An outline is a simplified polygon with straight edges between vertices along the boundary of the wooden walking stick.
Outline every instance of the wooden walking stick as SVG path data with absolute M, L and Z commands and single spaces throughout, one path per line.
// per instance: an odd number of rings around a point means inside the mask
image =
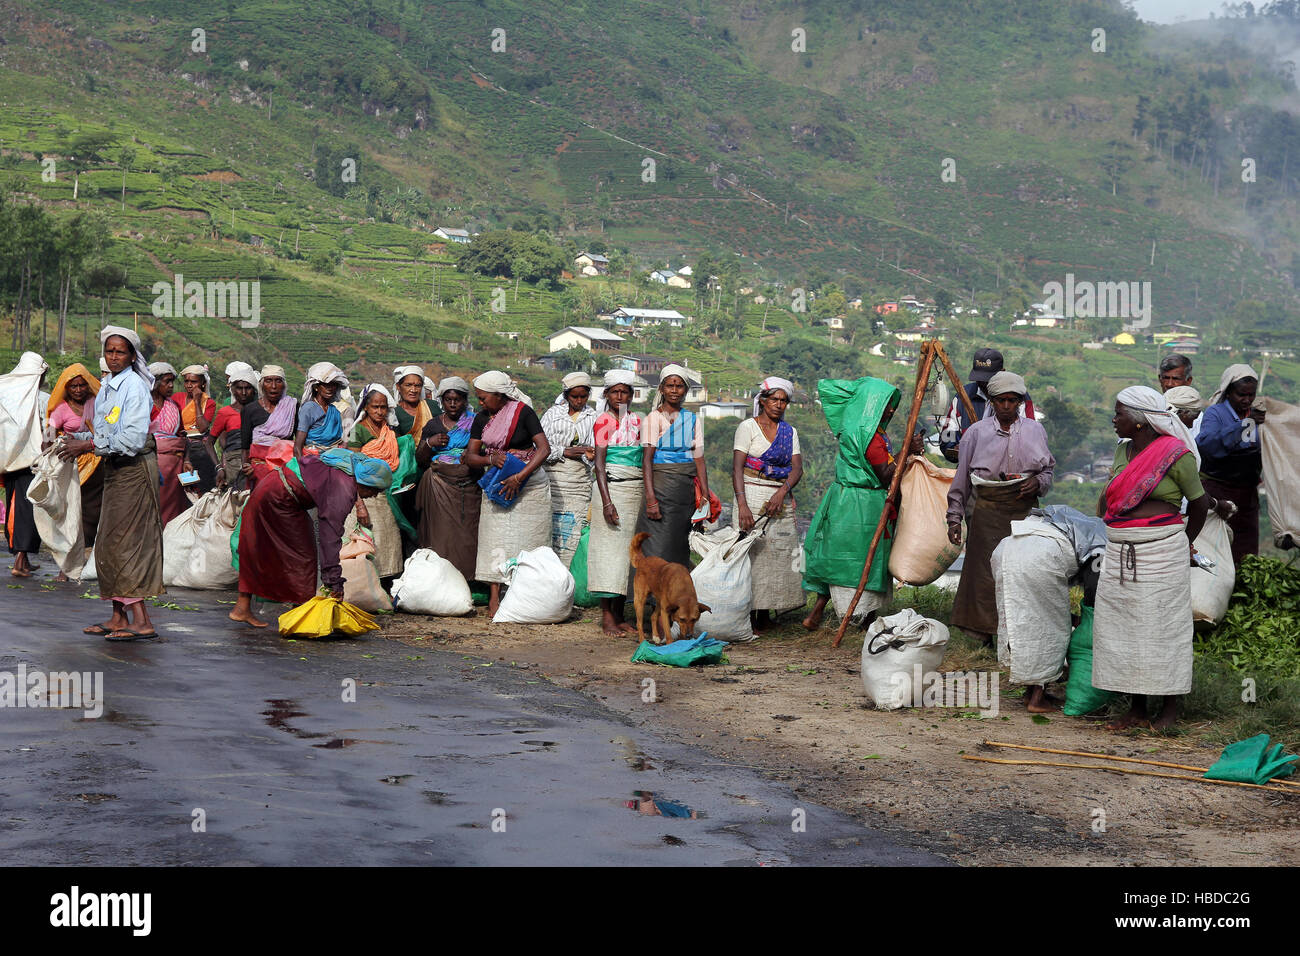
M 923 341 L 912 403 L 910 410 L 904 441 L 910 443 L 919 417 L 920 409 L 934 361 L 937 356 L 951 379 L 972 422 L 976 420 L 972 404 L 954 371 L 938 339 Z M 886 525 L 888 514 L 888 504 L 895 496 L 904 473 L 911 462 L 911 456 L 904 452 L 888 488 L 885 507 L 883 508 L 870 544 L 861 578 L 847 611 L 842 617 L 832 646 L 838 648 L 868 581 L 875 556 Z
M 989 746 L 1060 755 L 1088 757 L 1105 760 L 1139 764 L 1174 769 L 1194 771 L 1203 775 L 1209 768 L 1158 761 L 1096 753 L 1038 747 L 985 740 L 984 745 Z M 1289 781 L 1275 778 L 1271 783 L 1285 786 L 1300 787 L 1300 781 Z
M 963 760 L 1006 765 L 1055 767 L 1062 768 L 1099 770 L 1114 773 L 1180 780 L 1212 785 L 1223 785 L 1256 789 L 1261 789 L 1295 796 L 1296 792 L 1282 787 L 1235 781 L 1227 781 L 1215 779 L 1132 769 L 1120 767 L 1030 760 L 1010 760 L 975 756 L 962 754 Z

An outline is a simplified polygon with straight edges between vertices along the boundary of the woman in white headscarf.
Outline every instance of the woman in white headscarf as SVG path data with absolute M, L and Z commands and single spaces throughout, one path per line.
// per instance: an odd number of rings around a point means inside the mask
M 340 390 L 348 386 L 348 380 L 333 363 L 321 362 L 309 367 L 302 399 L 298 409 L 297 429 L 294 440 L 296 458 L 305 454 L 315 454 L 343 444 L 344 436 L 342 415 L 335 403 Z
M 700 417 L 683 406 L 689 388 L 688 371 L 680 365 L 669 364 L 662 370 L 652 411 L 646 417 L 642 438 L 645 502 L 636 530 L 651 534 L 642 546 L 643 554 L 690 567 L 689 532 L 697 501 L 709 502 L 707 471 L 703 454 L 703 429 Z
M 1111 479 L 1104 493 L 1101 512 L 1107 526 L 1108 542 L 1096 595 L 1093 625 L 1093 687 L 1132 695 L 1130 711 L 1110 727 L 1119 731 L 1148 721 L 1147 695 L 1165 698 L 1154 727 L 1164 730 L 1177 720 L 1178 697 L 1191 691 L 1193 643 L 1190 571 L 1194 550 L 1191 543 L 1200 532 L 1212 502 L 1202 487 L 1186 426 L 1168 409 L 1164 396 L 1149 387 L 1137 386 L 1124 389 L 1117 397 L 1112 421 L 1119 439 Z M 1186 526 L 1179 510 L 1184 497 L 1187 501 Z
M 92 451 L 101 457 L 101 466 L 105 471 L 101 514 L 95 548 L 95 560 L 101 600 L 113 602 L 110 620 L 85 627 L 83 633 L 101 635 L 112 641 L 128 641 L 156 637 L 145 600 L 166 593 L 162 581 L 162 522 L 160 514 L 159 472 L 155 449 L 156 437 L 150 430 L 152 376 L 144 362 L 139 335 L 129 329 L 109 325 L 100 332 L 103 355 L 110 370 L 95 401 L 92 429 L 67 438 L 58 456 L 68 461 Z
M 30 577 L 33 569 L 27 554 L 39 552 L 41 544 L 32 505 L 26 496 L 33 477 L 32 467 L 40 455 L 49 397 L 40 392 L 49 366 L 34 352 L 24 352 L 12 372 L 0 377 L 0 456 L 6 501 L 5 524 L 6 542 L 14 559 L 11 574 L 15 577 Z
M 347 447 L 362 454 L 385 462 L 394 473 L 398 470 L 400 462 L 399 446 L 393 427 L 395 420 L 393 413 L 394 398 L 382 384 L 372 383 L 362 390 L 358 418 L 349 435 Z M 401 573 L 403 565 L 402 537 L 394 513 L 394 505 L 386 496 L 369 501 L 359 498 L 344 526 L 345 538 L 361 533 L 359 527 L 367 527 L 374 546 L 374 560 L 379 578 L 391 578 Z
M 508 504 L 498 504 L 486 495 L 480 517 L 475 577 L 490 586 L 489 613 L 496 615 L 504 576 L 500 567 L 523 551 L 551 545 L 551 507 L 549 477 L 542 466 L 551 452 L 549 443 L 529 399 L 506 373 L 492 370 L 477 377 L 473 384 L 480 410 L 473 420 L 469 445 L 462 458 L 468 466 L 487 469 L 513 467 L 506 460 L 513 457 L 522 467 L 502 483 L 502 495 Z
M 215 400 L 209 394 L 209 371 L 205 365 L 190 365 L 181 370 L 180 376 L 184 391 L 172 394 L 171 399 L 180 409 L 182 430 L 186 438 L 186 468 L 196 470 L 200 479 L 194 489 L 202 495 L 216 486 L 216 462 L 208 453 L 208 447 L 205 443 L 215 419 L 217 408 Z
M 1259 431 L 1266 418 L 1263 408 L 1255 408 L 1259 382 L 1258 374 L 1249 365 L 1237 364 L 1226 369 L 1202 416 L 1196 442 L 1200 452 L 1202 483 L 1209 494 L 1232 502 L 1238 510 L 1228 523 L 1233 533 L 1231 554 L 1237 567 L 1247 555 L 1257 554 L 1259 545 L 1259 485 L 1262 474 L 1262 452 Z
M 151 406 L 149 430 L 154 439 L 157 465 L 160 475 L 160 515 L 164 526 L 188 508 L 190 503 L 178 476 L 184 469 L 187 441 L 182 433 L 181 420 L 181 406 L 172 400 L 177 373 L 173 366 L 165 362 L 155 362 L 148 366 L 148 374 L 152 377 Z
M 268 475 L 271 469 L 268 459 L 277 443 L 287 443 L 290 453 L 296 429 L 298 405 L 297 399 L 288 394 L 284 368 L 278 365 L 266 364 L 259 373 L 259 395 L 256 401 L 244 406 L 241 415 L 241 429 L 242 443 L 247 450 L 243 473 L 251 490 L 260 479 Z M 291 454 L 281 456 L 286 460 Z
M 394 427 L 399 442 L 410 444 L 410 453 L 414 453 L 427 426 L 438 417 L 438 405 L 424 394 L 431 384 L 420 366 L 412 364 L 395 368 L 393 373 Z M 407 556 L 413 552 L 417 544 L 419 519 L 418 504 L 418 488 L 428 464 L 421 465 L 417 457 L 415 474 L 408 476 L 397 476 L 403 484 L 410 484 L 410 489 L 396 496 L 404 517 L 403 525 L 404 545 Z
M 418 547 L 430 549 L 453 564 L 468 581 L 475 578 L 482 493 L 477 483 L 483 469 L 469 466 L 463 459 L 468 446 L 475 415 L 468 401 L 470 386 L 462 377 L 448 376 L 435 388 L 442 412 L 425 426 L 415 452 L 417 462 L 423 470 L 417 490 Z
M 641 443 L 642 418 L 630 409 L 636 375 L 630 371 L 616 369 L 605 372 L 601 404 L 605 407 L 593 424 L 594 448 L 594 498 L 599 497 L 601 508 L 592 516 L 588 542 L 586 587 L 590 594 L 599 595 L 602 612 L 601 631 L 612 638 L 636 631 L 625 619 L 625 602 L 630 576 L 630 546 L 644 501 L 643 454 Z
M 552 516 L 552 548 L 566 567 L 570 566 L 586 523 L 591 502 L 591 464 L 595 456 L 593 429 L 596 413 L 589 403 L 591 384 L 589 373 L 578 371 L 564 376 L 560 396 L 541 416 L 541 425 L 550 445 L 550 452 L 545 467 L 550 479 Z
M 733 525 L 742 533 L 753 531 L 757 515 L 766 519 L 759 539 L 749 551 L 753 581 L 751 610 L 755 631 L 767 628 L 771 614 L 803 607 L 807 600 L 801 584 L 802 576 L 794 559 L 803 545 L 795 522 L 793 490 L 802 477 L 802 458 L 797 431 L 783 419 L 794 389 L 791 381 L 771 375 L 760 383 L 753 404 L 754 416 L 738 425 L 733 442 L 732 481 L 735 498 Z
M 243 442 L 242 419 L 244 409 L 251 404 L 255 404 L 259 379 L 257 372 L 243 363 L 232 363 L 227 370 L 229 386 L 231 390 L 232 402 L 219 409 L 207 437 L 208 449 L 214 460 L 220 463 L 217 475 L 218 487 L 243 490 L 245 483 L 242 471 L 246 453 Z M 216 449 L 215 443 L 219 438 L 223 444 L 219 455 Z M 232 366 L 245 366 L 236 368 L 231 372 Z

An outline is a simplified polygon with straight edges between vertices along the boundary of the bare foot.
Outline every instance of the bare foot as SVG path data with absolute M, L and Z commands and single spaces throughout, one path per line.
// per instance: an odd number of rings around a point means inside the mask
M 802 626 L 809 631 L 816 631 L 821 625 L 823 616 L 822 612 L 819 611 L 808 614 L 802 621 Z
M 1026 700 L 1026 710 L 1032 714 L 1044 714 L 1060 709 L 1060 704 L 1055 699 L 1048 696 L 1042 686 L 1038 685 L 1031 688 Z
M 620 621 L 618 624 L 619 631 L 624 634 L 632 634 L 636 633 L 636 627 L 627 621 Z
M 11 569 L 11 576 L 19 578 L 28 578 L 32 576 L 32 571 L 15 567 Z
M 1145 714 L 1130 711 L 1117 720 L 1111 723 L 1106 725 L 1107 730 L 1114 732 L 1121 732 L 1129 729 L 1135 726 L 1150 726 L 1149 721 Z
M 263 620 L 250 610 L 246 612 L 236 609 L 229 612 L 228 616 L 231 620 L 248 624 L 255 628 L 264 628 L 268 626 L 268 622 Z
M 58 575 L 52 580 L 57 583 L 65 583 L 70 580 L 64 572 L 60 571 Z

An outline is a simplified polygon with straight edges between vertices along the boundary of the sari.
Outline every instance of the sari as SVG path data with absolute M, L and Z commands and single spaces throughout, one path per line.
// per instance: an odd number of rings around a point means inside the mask
M 155 438 L 157 457 L 157 469 L 161 478 L 160 505 L 161 520 L 164 527 L 189 507 L 190 502 L 178 477 L 182 467 L 187 445 L 186 439 L 179 435 L 181 424 L 180 409 L 173 401 L 165 401 L 152 410 L 149 431 Z
M 783 611 L 801 607 L 806 603 L 797 561 L 802 545 L 795 518 L 795 500 L 788 494 L 779 511 L 764 522 L 760 535 L 749 551 L 752 577 L 752 595 L 751 610 Z M 790 424 L 782 420 L 769 447 L 758 456 L 746 454 L 743 481 L 745 503 L 757 521 L 762 510 L 783 485 L 792 471 L 795 431 Z M 732 511 L 733 526 L 740 532 L 738 507 Z
M 367 508 L 371 523 L 376 571 L 381 578 L 395 576 L 401 572 L 403 564 L 402 539 L 398 519 L 401 513 L 390 488 L 383 504 L 372 498 Z M 348 447 L 359 451 L 366 456 L 384 461 L 394 472 L 398 472 L 401 459 L 398 441 L 392 428 L 385 422 L 376 436 L 370 423 L 364 419 L 354 425 Z M 345 533 L 349 538 L 359 525 L 355 506 L 345 525 Z
M 461 462 L 468 444 L 474 415 L 469 407 L 448 434 L 448 444 L 437 454 L 432 456 L 421 477 L 415 494 L 418 516 L 418 544 L 420 548 L 429 548 L 452 563 L 468 581 L 474 578 L 476 564 L 482 494 L 477 482 L 480 473 Z
M 1180 513 L 1138 518 L 1125 516 L 1149 497 L 1169 471 L 1189 450 L 1180 439 L 1163 434 L 1124 466 L 1107 486 L 1104 497 L 1108 541 L 1096 594 L 1093 624 L 1093 687 L 1130 694 L 1166 696 L 1186 694 L 1191 690 L 1193 663 L 1193 623 L 1189 544 Z M 1192 488 L 1189 501 L 1199 497 Z
M 607 410 L 597 418 L 593 428 L 594 441 L 597 447 L 605 447 L 605 468 L 609 497 L 618 514 L 618 524 L 611 524 L 605 520 L 599 490 L 593 480 L 591 495 L 592 511 L 588 543 L 587 578 L 586 586 L 589 592 L 598 596 L 619 596 L 628 594 L 631 570 L 629 548 L 638 523 L 631 519 L 641 512 L 644 500 L 640 415 L 626 409 L 621 419 Z
M 57 436 L 86 432 L 93 433 L 94 401 L 101 387 L 101 382 L 80 363 L 72 363 L 60 376 L 52 392 L 48 405 L 49 423 Z M 83 536 L 85 547 L 93 547 L 102 505 L 104 472 L 100 468 L 101 458 L 92 451 L 77 457 L 80 487 Z M 67 384 L 77 377 L 83 378 L 90 387 L 90 394 L 79 416 L 72 408 L 66 397 Z
M 521 551 L 550 546 L 551 540 L 551 498 L 549 476 L 543 467 L 531 473 L 508 509 L 488 499 L 480 511 L 478 543 L 474 578 L 485 583 L 502 583 L 506 580 L 499 567 L 506 561 L 517 556 Z M 481 438 L 484 454 L 502 451 L 528 463 L 536 453 L 536 446 L 531 444 L 527 448 L 515 449 L 508 447 L 524 407 L 521 401 L 512 399 L 490 418 L 483 430 Z

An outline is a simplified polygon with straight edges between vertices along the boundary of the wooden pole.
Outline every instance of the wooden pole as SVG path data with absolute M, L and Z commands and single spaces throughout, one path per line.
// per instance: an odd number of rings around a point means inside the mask
M 1077 756 L 1155 766 L 1173 769 L 1179 769 L 1205 773 L 1209 768 L 1156 761 L 1087 752 L 1081 752 L 1037 747 L 985 740 L 984 744 L 988 746 L 1062 755 Z M 1300 787 L 1300 782 L 1275 779 L 1273 783 L 1285 786 Z
M 915 429 L 928 378 L 934 359 L 934 340 L 927 340 L 922 345 L 914 393 L 904 440 L 905 445 L 900 454 L 874 534 L 871 540 L 860 582 L 848 607 L 839 624 L 833 646 L 838 649 L 868 580 L 876 553 L 886 525 L 890 502 L 895 496 L 903 474 L 910 462 L 906 446 L 910 444 L 911 437 Z
M 982 762 L 1007 765 L 1040 766 L 1098 770 L 1109 772 L 1190 781 L 1206 784 L 1223 785 L 1260 789 L 1296 796 L 1296 792 L 1282 787 L 1232 781 L 1226 781 L 1207 778 L 1115 767 L 1081 764 L 1026 760 L 1010 760 L 982 757 L 963 754 L 961 759 Z

